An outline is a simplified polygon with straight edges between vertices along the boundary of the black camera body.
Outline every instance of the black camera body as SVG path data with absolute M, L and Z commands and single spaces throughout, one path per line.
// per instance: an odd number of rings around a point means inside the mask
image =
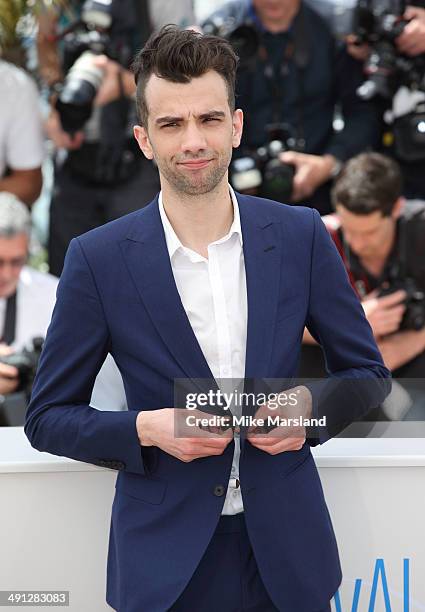
M 399 87 L 405 85 L 412 89 L 425 89 L 425 66 L 422 58 L 410 58 L 399 53 L 395 43 L 396 38 L 402 33 L 404 28 L 407 23 L 403 18 L 406 6 L 405 0 L 359 0 L 353 17 L 354 33 L 360 44 L 365 43 L 370 44 L 371 52 L 364 66 L 364 70 L 368 78 L 359 88 L 357 92 L 362 99 L 368 100 L 378 96 L 388 100 L 392 99 Z
M 40 337 L 36 337 L 32 339 L 30 348 L 24 348 L 22 351 L 13 353 L 9 355 L 0 357 L 0 362 L 17 368 L 18 372 L 19 382 L 16 392 L 25 392 L 28 397 L 31 392 L 32 386 L 38 365 L 44 341 L 44 338 Z
M 293 179 L 295 172 L 295 167 L 291 164 L 284 163 L 279 158 L 281 152 L 297 149 L 297 144 L 291 133 L 292 131 L 287 124 L 278 124 L 267 127 L 268 141 L 256 150 L 232 161 L 229 168 L 230 182 L 235 189 L 242 192 L 281 202 L 286 202 L 290 200 L 293 188 Z
M 406 293 L 405 303 L 406 307 L 399 329 L 402 330 L 419 330 L 425 327 L 425 292 L 419 289 L 414 279 L 410 278 L 394 279 L 386 286 L 381 288 L 378 297 L 389 295 L 399 290 L 404 290 Z

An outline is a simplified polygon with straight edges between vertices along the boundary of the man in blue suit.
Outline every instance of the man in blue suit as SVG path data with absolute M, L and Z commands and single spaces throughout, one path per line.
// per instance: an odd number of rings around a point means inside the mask
M 325 611 L 342 578 L 336 542 L 310 446 L 328 439 L 329 431 L 307 440 L 304 425 L 266 430 L 243 424 L 241 428 L 187 427 L 184 437 L 174 427 L 189 413 L 172 399 L 175 379 L 202 380 L 293 378 L 296 374 L 305 323 L 325 350 L 330 381 L 356 379 L 359 384 L 343 397 L 343 405 L 355 396 L 352 413 L 332 419 L 334 424 L 356 417 L 381 401 L 389 391 L 388 377 L 362 309 L 350 285 L 340 258 L 317 212 L 308 208 L 296 208 L 237 194 L 229 189 L 227 171 L 233 147 L 238 147 L 242 133 L 243 113 L 235 109 L 234 84 L 237 58 L 226 41 L 168 27 L 152 37 L 135 61 L 140 126 L 135 126 L 135 136 L 146 158 L 154 158 L 160 171 L 162 192 L 149 206 L 75 239 L 70 245 L 25 424 L 25 432 L 36 449 L 119 470 L 112 512 L 108 562 L 107 603 L 120 612 L 190 612 L 312 612 Z M 94 380 L 108 352 L 114 357 L 123 377 L 129 410 L 125 412 L 101 412 L 88 406 Z M 297 386 L 299 411 L 306 417 L 324 413 L 315 386 Z

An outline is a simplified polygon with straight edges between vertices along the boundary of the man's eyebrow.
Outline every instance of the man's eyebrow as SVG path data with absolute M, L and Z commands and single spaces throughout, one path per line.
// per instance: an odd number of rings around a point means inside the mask
M 210 118 L 215 118 L 215 117 L 219 118 L 223 118 L 225 117 L 225 113 L 222 111 L 217 111 L 213 110 L 202 114 L 198 117 L 201 119 Z
M 160 117 L 156 119 L 155 123 L 158 125 L 165 123 L 172 123 L 182 121 L 183 118 L 181 117 L 166 116 L 164 117 Z
M 155 124 L 159 125 L 164 124 L 171 123 L 175 123 L 183 121 L 184 119 L 183 117 L 173 116 L 163 116 L 165 117 L 160 117 L 155 120 Z M 225 114 L 223 111 L 213 110 L 199 115 L 199 119 L 214 118 L 224 118 Z

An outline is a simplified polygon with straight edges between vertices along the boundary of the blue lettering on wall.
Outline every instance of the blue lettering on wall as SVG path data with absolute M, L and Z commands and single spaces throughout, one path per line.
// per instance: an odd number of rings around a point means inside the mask
M 393 612 L 391 605 L 386 573 L 383 558 L 376 559 L 369 603 L 368 612 L 376 612 L 375 607 L 378 584 L 381 584 L 385 607 L 385 612 Z M 410 588 L 409 575 L 409 558 L 403 559 L 403 612 L 409 612 L 409 602 L 410 598 L 409 593 Z M 351 607 L 351 612 L 359 612 L 359 602 L 362 583 L 362 579 L 358 577 L 355 581 L 352 604 Z M 343 612 L 339 590 L 335 594 L 334 599 L 336 612 Z

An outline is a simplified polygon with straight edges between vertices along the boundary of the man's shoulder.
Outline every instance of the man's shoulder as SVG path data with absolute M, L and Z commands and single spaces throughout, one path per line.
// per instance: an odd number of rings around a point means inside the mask
M 304 206 L 292 205 L 278 202 L 273 200 L 252 196 L 244 195 L 236 193 L 242 217 L 252 220 L 256 224 L 264 226 L 271 222 L 281 223 L 289 227 L 296 226 L 299 228 L 303 226 L 310 229 L 313 228 L 315 209 Z

